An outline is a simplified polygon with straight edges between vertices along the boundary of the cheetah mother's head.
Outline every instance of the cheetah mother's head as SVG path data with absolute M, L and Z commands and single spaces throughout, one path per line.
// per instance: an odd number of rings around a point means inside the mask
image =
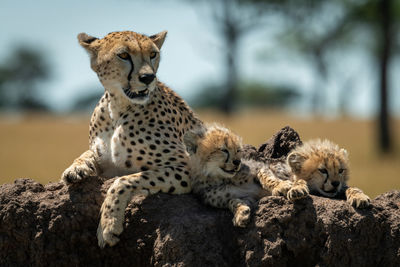
M 149 96 L 156 87 L 157 80 L 156 75 L 160 59 L 160 49 L 166 37 L 166 31 L 151 36 L 147 36 L 130 31 L 124 31 L 122 32 L 114 32 L 110 33 L 101 39 L 82 33 L 78 34 L 78 39 L 81 46 L 89 53 L 91 61 L 91 67 L 97 74 L 101 82 L 107 91 L 112 94 L 124 97 L 133 103 L 138 104 L 144 104 L 148 101 Z

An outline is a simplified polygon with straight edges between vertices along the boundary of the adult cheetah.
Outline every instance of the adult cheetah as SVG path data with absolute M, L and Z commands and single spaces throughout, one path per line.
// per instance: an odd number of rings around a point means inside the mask
M 62 175 L 62 181 L 68 184 L 76 183 L 89 176 L 118 177 L 109 189 L 101 209 L 101 217 L 97 234 L 99 246 L 103 248 L 106 244 L 113 246 L 119 241 L 118 235 L 123 231 L 124 211 L 133 194 L 142 194 L 146 195 L 161 192 L 176 194 L 188 193 L 191 189 L 189 174 L 188 159 L 182 139 L 186 131 L 202 125 L 202 123 L 182 99 L 168 87 L 157 81 L 156 74 L 160 59 L 160 50 L 166 36 L 166 31 L 148 37 L 148 36 L 130 31 L 108 33 L 102 40 L 83 33 L 78 35 L 79 44 L 89 53 L 92 70 L 96 72 L 106 91 L 93 112 L 90 124 L 89 139 L 89 150 L 83 153 Z

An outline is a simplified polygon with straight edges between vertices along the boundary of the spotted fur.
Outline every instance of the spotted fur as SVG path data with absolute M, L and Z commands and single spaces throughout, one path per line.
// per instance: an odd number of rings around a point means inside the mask
M 201 197 L 206 204 L 219 208 L 228 208 L 234 215 L 233 222 L 234 226 L 245 227 L 250 219 L 251 207 L 257 200 L 264 196 L 273 195 L 281 195 L 286 196 L 291 186 L 291 181 L 287 180 L 283 180 L 276 177 L 273 170 L 279 171 L 279 165 L 273 166 L 251 160 L 243 160 L 241 155 L 242 145 L 241 138 L 236 135 L 227 129 L 218 125 L 212 125 L 207 127 L 187 132 L 184 137 L 185 144 L 190 154 L 190 160 L 192 184 L 193 192 Z
M 188 193 L 192 190 L 189 176 L 188 157 L 182 141 L 184 134 L 195 127 L 199 127 L 202 123 L 180 97 L 165 85 L 157 81 L 156 74 L 159 64 L 161 47 L 166 36 L 166 31 L 149 37 L 129 31 L 111 33 L 101 39 L 95 38 L 83 33 L 78 35 L 79 42 L 86 50 L 90 56 L 92 69 L 96 72 L 106 91 L 95 108 L 90 122 L 89 139 L 89 150 L 82 154 L 62 175 L 62 180 L 68 184 L 76 183 L 89 176 L 118 177 L 109 189 L 101 209 L 101 217 L 97 233 L 99 247 L 103 247 L 107 244 L 113 247 L 119 240 L 117 236 L 123 231 L 124 212 L 128 203 L 133 195 L 138 194 L 146 195 L 161 192 L 176 194 Z
M 287 162 L 293 173 L 294 186 L 288 194 L 293 194 L 297 197 L 302 197 L 310 191 L 310 193 L 332 198 L 337 197 L 344 193 L 347 200 L 350 204 L 357 208 L 364 208 L 370 205 L 370 200 L 368 196 L 363 193 L 360 189 L 346 186 L 349 178 L 349 163 L 348 154 L 346 150 L 328 140 L 315 139 L 307 142 L 297 148 L 288 155 Z

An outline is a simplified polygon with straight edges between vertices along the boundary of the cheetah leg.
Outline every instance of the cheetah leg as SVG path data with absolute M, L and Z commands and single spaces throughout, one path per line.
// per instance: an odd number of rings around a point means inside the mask
M 94 153 L 92 150 L 88 150 L 74 160 L 73 164 L 64 171 L 60 179 L 66 184 L 78 183 L 87 177 L 94 176 L 98 176 L 98 165 L 97 165 Z
M 110 246 L 114 246 L 119 240 L 118 235 L 122 233 L 125 211 L 126 208 L 133 195 L 140 194 L 145 195 L 154 194 L 160 192 L 178 194 L 189 193 L 191 188 L 189 178 L 185 173 L 172 173 L 171 169 L 158 169 L 160 170 L 146 171 L 125 176 L 116 179 L 107 192 L 105 199 L 100 210 L 101 216 L 97 231 L 98 245 L 103 249 L 107 243 Z M 169 176 L 175 175 L 173 178 L 166 179 L 167 172 Z
M 203 199 L 204 203 L 219 208 L 228 208 L 232 212 L 234 216 L 232 221 L 235 226 L 244 227 L 246 226 L 250 219 L 250 215 L 251 211 L 250 206 L 251 202 L 255 200 L 250 197 L 243 198 L 239 198 L 237 193 L 239 189 L 235 186 L 227 185 L 216 187 L 208 191 L 203 194 Z
M 251 210 L 249 203 L 245 200 L 236 198 L 235 199 L 231 199 L 229 202 L 229 208 L 234 215 L 233 220 L 232 219 L 234 226 L 242 227 L 246 227 L 246 226 L 250 220 Z
M 292 187 L 288 192 L 288 199 L 292 201 L 303 198 L 309 195 L 309 191 L 308 186 L 306 181 L 302 179 L 296 179 L 293 183 Z
M 370 204 L 370 198 L 365 194 L 364 194 L 362 190 L 354 187 L 350 187 L 346 189 L 345 193 L 347 201 L 350 204 L 354 207 L 357 208 L 365 208 L 369 206 Z
M 257 176 L 260 183 L 262 187 L 272 193 L 271 194 L 271 195 L 276 196 L 283 196 L 288 197 L 288 193 L 289 191 L 292 187 L 292 182 L 289 180 L 283 180 L 278 178 L 273 174 L 271 170 L 263 168 L 258 172 Z

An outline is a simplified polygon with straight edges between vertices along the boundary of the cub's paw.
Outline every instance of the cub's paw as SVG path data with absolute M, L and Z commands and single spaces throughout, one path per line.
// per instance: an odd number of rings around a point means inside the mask
M 113 246 L 116 245 L 119 241 L 118 235 L 122 234 L 123 229 L 123 225 L 117 222 L 115 218 L 111 218 L 106 220 L 102 219 L 101 220 L 98 226 L 97 231 L 98 244 L 100 248 L 104 248 L 108 243 L 109 246 Z
M 353 194 L 348 196 L 347 201 L 350 204 L 355 208 L 360 208 L 360 209 L 369 207 L 370 205 L 370 198 L 366 195 L 363 193 L 356 193 L 358 194 Z
M 234 216 L 233 221 L 234 226 L 241 227 L 246 227 L 246 226 L 250 220 L 251 211 L 250 207 L 243 205 L 242 205 L 238 207 Z
M 68 168 L 63 172 L 61 179 L 65 184 L 68 184 L 79 183 L 83 178 L 91 176 L 96 176 L 96 171 L 94 165 L 90 163 L 91 164 L 85 163 L 87 164 L 79 164 L 79 165 L 74 163 Z
M 291 181 L 282 181 L 279 185 L 272 190 L 272 195 L 275 196 L 283 196 L 287 197 L 289 191 L 292 187 L 293 185 Z
M 287 196 L 287 198 L 292 201 L 303 198 L 309 195 L 309 190 L 307 186 L 308 185 L 300 184 L 296 184 L 288 191 Z

